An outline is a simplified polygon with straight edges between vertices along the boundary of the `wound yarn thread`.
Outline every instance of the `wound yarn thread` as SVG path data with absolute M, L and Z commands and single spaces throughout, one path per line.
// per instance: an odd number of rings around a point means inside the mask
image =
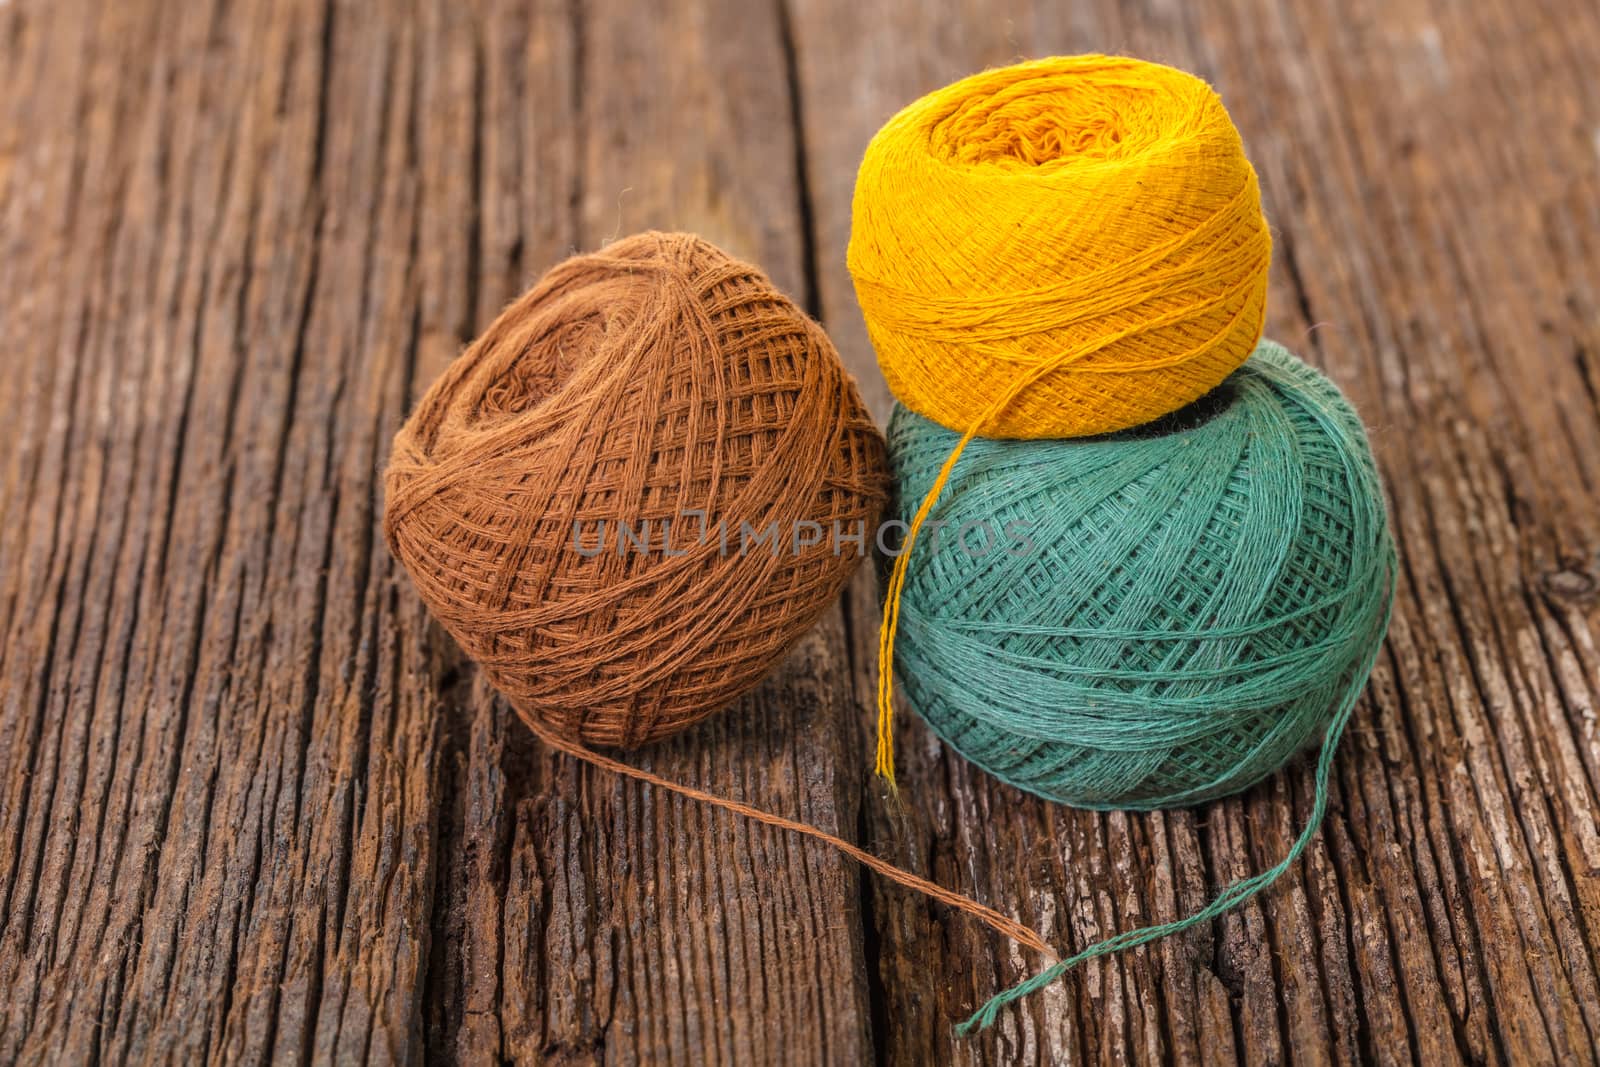
M 1059 438 L 1104 433 L 1151 421 L 1202 396 L 1246 359 L 1261 335 L 1271 243 L 1254 171 L 1219 96 L 1202 79 L 1173 68 L 1131 58 L 1090 55 L 1036 60 L 969 76 L 912 102 L 883 126 L 866 149 L 855 186 L 848 264 L 881 369 L 901 404 L 949 428 L 965 431 L 983 414 L 982 436 L 1008 438 Z M 1032 376 L 1025 391 L 1015 390 L 1021 376 Z
M 1287 855 L 1270 869 L 1229 887 L 1194 915 L 1101 940 L 992 999 L 959 1029 L 989 1026 L 1004 1005 L 1046 986 L 1075 964 L 1205 923 L 1272 883 L 1301 855 L 1325 816 L 1332 757 L 1387 630 L 1396 564 L 1381 491 L 1361 424 L 1331 383 L 1261 337 L 1271 246 L 1255 174 L 1217 94 L 1192 75 L 1140 60 L 1086 55 L 1045 59 L 976 75 L 925 96 L 894 117 L 870 144 L 857 181 L 848 264 L 881 367 L 900 403 L 890 429 L 906 538 L 887 576 L 879 652 L 877 772 L 893 786 L 893 686 L 897 671 L 921 714 L 950 745 L 1002 779 L 1051 799 L 1092 808 L 1152 808 L 1194 803 L 1243 789 L 1319 738 L 1314 812 Z M 975 521 L 1011 536 L 1011 521 L 1037 522 L 1022 553 L 969 553 L 963 536 Z M 929 551 L 918 540 L 933 515 L 934 528 L 954 526 L 960 552 Z
M 433 384 L 395 439 L 386 479 L 385 534 L 429 608 L 526 721 L 585 745 L 632 747 L 669 736 L 752 689 L 837 595 L 860 559 L 825 536 L 799 547 L 792 530 L 874 529 L 888 498 L 884 443 L 824 332 L 756 270 L 690 234 L 635 235 L 558 265 L 503 313 Z M 752 548 L 736 539 L 741 528 L 766 533 L 775 527 L 779 538 Z
M 1099 434 L 1149 422 L 1203 396 L 1248 357 L 1262 333 L 1271 248 L 1256 175 L 1219 96 L 1201 79 L 1173 68 L 1132 58 L 1088 55 L 1035 60 L 970 76 L 916 100 L 888 121 L 868 145 L 856 183 L 847 262 L 882 372 L 902 405 L 961 434 L 909 522 L 904 548 L 889 577 L 880 634 L 876 772 L 894 785 L 892 665 L 902 592 L 922 524 L 963 449 L 976 437 L 1041 439 Z
M 929 519 L 944 533 L 904 588 L 896 666 L 908 698 L 924 720 L 957 751 L 998 778 L 1051 800 L 1085 808 L 1146 810 L 1199 803 L 1248 788 L 1322 736 L 1366 680 L 1363 667 L 1380 641 L 1389 598 L 1391 551 L 1382 493 L 1360 420 L 1330 381 L 1273 342 L 1263 341 L 1250 361 L 1204 400 L 1153 424 L 1104 437 L 1028 442 L 979 439 L 970 445 Z M 898 407 L 888 436 L 904 514 L 919 501 L 955 438 L 954 432 Z
M 896 666 L 913 706 L 948 744 L 996 777 L 1051 800 L 1094 809 L 1172 807 L 1236 793 L 1272 773 L 1300 749 L 1320 742 L 1312 815 L 1287 855 L 1270 869 L 1230 887 L 1195 915 L 1107 938 L 995 997 L 963 1025 L 965 1030 L 990 1025 L 1001 1007 L 1045 986 L 1077 963 L 1169 935 L 1219 915 L 1272 883 L 1301 855 L 1326 813 L 1331 759 L 1383 641 L 1392 605 L 1395 556 L 1380 484 L 1361 421 L 1332 383 L 1278 345 L 1264 340 L 1248 363 L 1203 401 L 1156 423 L 1107 437 L 1037 442 L 973 441 L 932 513 L 941 530 L 970 532 L 943 539 L 905 586 Z M 956 438 L 955 433 L 898 407 L 888 435 L 903 516 L 916 506 Z M 981 523 L 1012 534 L 986 541 L 969 533 Z

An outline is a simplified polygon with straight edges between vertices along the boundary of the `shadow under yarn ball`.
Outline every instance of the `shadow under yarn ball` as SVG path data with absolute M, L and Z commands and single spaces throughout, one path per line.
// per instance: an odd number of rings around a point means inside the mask
M 1333 383 L 1273 342 L 1266 342 L 1214 395 L 1151 426 L 1102 437 L 1023 442 L 977 439 L 968 447 L 927 521 L 942 524 L 940 543 L 920 553 L 903 592 L 895 669 L 913 707 L 953 748 L 997 777 L 1050 799 L 1084 807 L 1145 809 L 1195 803 L 1241 790 L 1273 772 L 1296 751 L 1315 742 L 1363 686 L 1388 617 L 1393 553 L 1381 491 L 1362 425 Z M 953 432 L 900 406 L 891 420 L 889 439 L 902 519 L 917 506 L 957 439 Z
M 396 437 L 386 478 L 385 534 L 427 606 L 534 729 L 593 746 L 632 746 L 656 740 L 703 718 L 753 688 L 836 596 L 860 558 L 849 541 L 837 552 L 834 531 L 865 530 L 868 544 L 888 498 L 885 445 L 825 334 L 757 269 L 688 234 L 644 233 L 560 263 L 506 310 L 440 377 Z

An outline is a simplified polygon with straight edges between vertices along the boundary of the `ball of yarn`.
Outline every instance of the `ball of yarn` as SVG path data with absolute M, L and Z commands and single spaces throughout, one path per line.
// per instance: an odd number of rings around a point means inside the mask
M 835 598 L 860 558 L 851 533 L 864 527 L 868 546 L 888 498 L 885 446 L 827 336 L 759 271 L 691 235 L 644 233 L 560 263 L 506 310 L 440 377 L 396 436 L 386 479 L 385 535 L 429 609 L 534 728 L 587 745 L 630 746 L 655 740 L 702 718 L 750 690 Z
M 1186 72 L 1135 59 L 1092 55 L 1043 59 L 970 76 L 917 100 L 896 115 L 872 138 L 855 185 L 849 267 L 882 371 L 901 404 L 947 427 L 1003 438 L 1050 438 L 1097 434 L 1142 424 L 1198 399 L 1247 358 L 1261 335 L 1271 245 L 1255 174 L 1220 98 L 1205 82 Z
M 976 440 L 969 446 L 923 530 L 943 524 L 904 587 L 895 667 L 912 706 L 955 749 L 997 777 L 1045 797 L 1081 807 L 1146 809 L 1199 802 L 1246 788 L 1323 734 L 1362 688 L 1388 620 L 1393 552 L 1381 491 L 1362 425 L 1331 382 L 1275 344 L 1263 341 L 1250 361 L 1204 401 L 1150 426 L 1102 438 L 1030 442 Z M 915 507 L 955 442 L 953 432 L 899 407 L 888 434 L 903 510 Z

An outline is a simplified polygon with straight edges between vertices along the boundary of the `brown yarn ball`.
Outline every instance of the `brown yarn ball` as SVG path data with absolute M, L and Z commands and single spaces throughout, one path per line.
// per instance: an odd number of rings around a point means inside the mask
M 760 272 L 691 234 L 637 234 L 557 265 L 506 310 L 435 382 L 395 439 L 386 476 L 385 536 L 430 610 L 532 726 L 587 745 L 634 746 L 669 735 L 733 701 L 753 687 L 834 599 L 861 557 L 851 537 L 859 527 L 869 549 L 888 497 L 885 444 L 826 335 Z M 777 524 L 779 550 L 752 538 Z

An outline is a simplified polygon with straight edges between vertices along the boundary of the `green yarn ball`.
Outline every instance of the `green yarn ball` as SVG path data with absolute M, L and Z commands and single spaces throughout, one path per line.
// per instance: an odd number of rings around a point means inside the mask
M 1273 342 L 1263 341 L 1245 364 L 1204 400 L 1157 423 L 1105 437 L 1039 441 L 973 439 L 922 528 L 903 595 L 894 667 L 910 703 L 948 744 L 997 778 L 1050 799 L 1082 807 L 1148 809 L 1191 804 L 1243 790 L 1341 723 L 1366 680 L 1388 621 L 1394 552 L 1379 481 L 1361 422 L 1332 382 Z M 960 435 L 898 406 L 888 431 L 901 521 L 910 519 Z

